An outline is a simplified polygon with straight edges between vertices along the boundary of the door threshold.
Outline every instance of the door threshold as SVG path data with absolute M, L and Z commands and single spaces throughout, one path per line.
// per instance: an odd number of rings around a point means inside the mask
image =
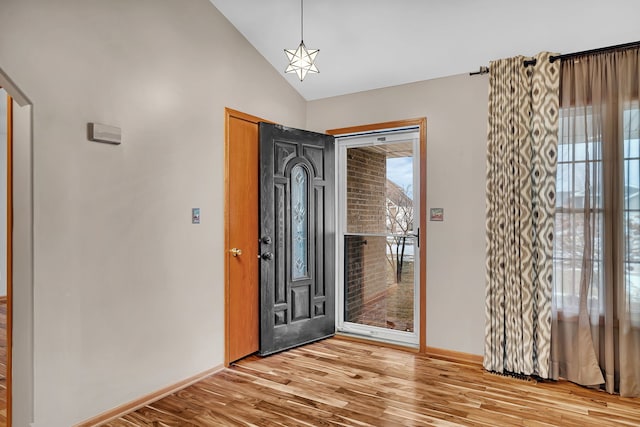
M 337 331 L 334 338 L 344 340 L 378 345 L 387 348 L 391 348 L 414 353 L 419 353 L 419 345 L 417 344 L 404 343 L 382 339 L 377 337 L 369 336 L 342 331 Z

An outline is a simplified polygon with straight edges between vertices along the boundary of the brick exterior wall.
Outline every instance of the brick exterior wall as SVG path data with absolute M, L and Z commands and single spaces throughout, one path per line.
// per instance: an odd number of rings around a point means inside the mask
M 386 201 L 386 155 L 363 148 L 352 148 L 347 150 L 347 233 L 386 233 L 385 205 Z M 386 239 L 381 237 L 372 237 L 350 236 L 345 240 L 345 321 L 362 323 L 363 309 L 364 305 L 384 295 L 387 288 L 387 278 Z M 386 327 L 385 318 L 365 322 L 371 325 Z

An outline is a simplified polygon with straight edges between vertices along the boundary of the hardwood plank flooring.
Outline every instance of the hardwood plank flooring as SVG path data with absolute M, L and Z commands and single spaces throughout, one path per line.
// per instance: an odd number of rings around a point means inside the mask
M 439 359 L 365 343 L 329 339 L 264 358 L 252 356 L 187 388 L 104 425 L 112 427 L 153 426 L 157 427 L 196 426 L 423 426 L 640 426 L 640 399 L 622 398 L 564 382 L 539 382 L 518 380 L 485 372 L 479 365 Z

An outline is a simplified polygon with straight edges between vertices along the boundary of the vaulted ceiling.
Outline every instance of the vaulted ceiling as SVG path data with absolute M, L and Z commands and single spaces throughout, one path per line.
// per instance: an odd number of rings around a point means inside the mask
M 517 55 L 533 55 L 540 51 L 565 53 L 640 40 L 640 30 L 637 21 L 640 11 L 639 0 L 311 0 L 304 1 L 304 42 L 309 49 L 320 49 L 316 63 L 321 73 L 310 74 L 301 83 L 294 74 L 286 74 L 287 81 L 306 99 L 311 100 L 473 71 L 495 59 Z M 279 72 L 283 72 L 288 63 L 283 49 L 295 49 L 301 40 L 300 0 L 210 0 L 246 38 Z

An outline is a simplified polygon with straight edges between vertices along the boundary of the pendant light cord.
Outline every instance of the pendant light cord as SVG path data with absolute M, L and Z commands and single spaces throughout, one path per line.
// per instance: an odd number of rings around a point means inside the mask
M 305 0 L 301 0 L 301 41 L 303 41 L 303 22 L 304 22 L 303 19 L 303 1 Z

